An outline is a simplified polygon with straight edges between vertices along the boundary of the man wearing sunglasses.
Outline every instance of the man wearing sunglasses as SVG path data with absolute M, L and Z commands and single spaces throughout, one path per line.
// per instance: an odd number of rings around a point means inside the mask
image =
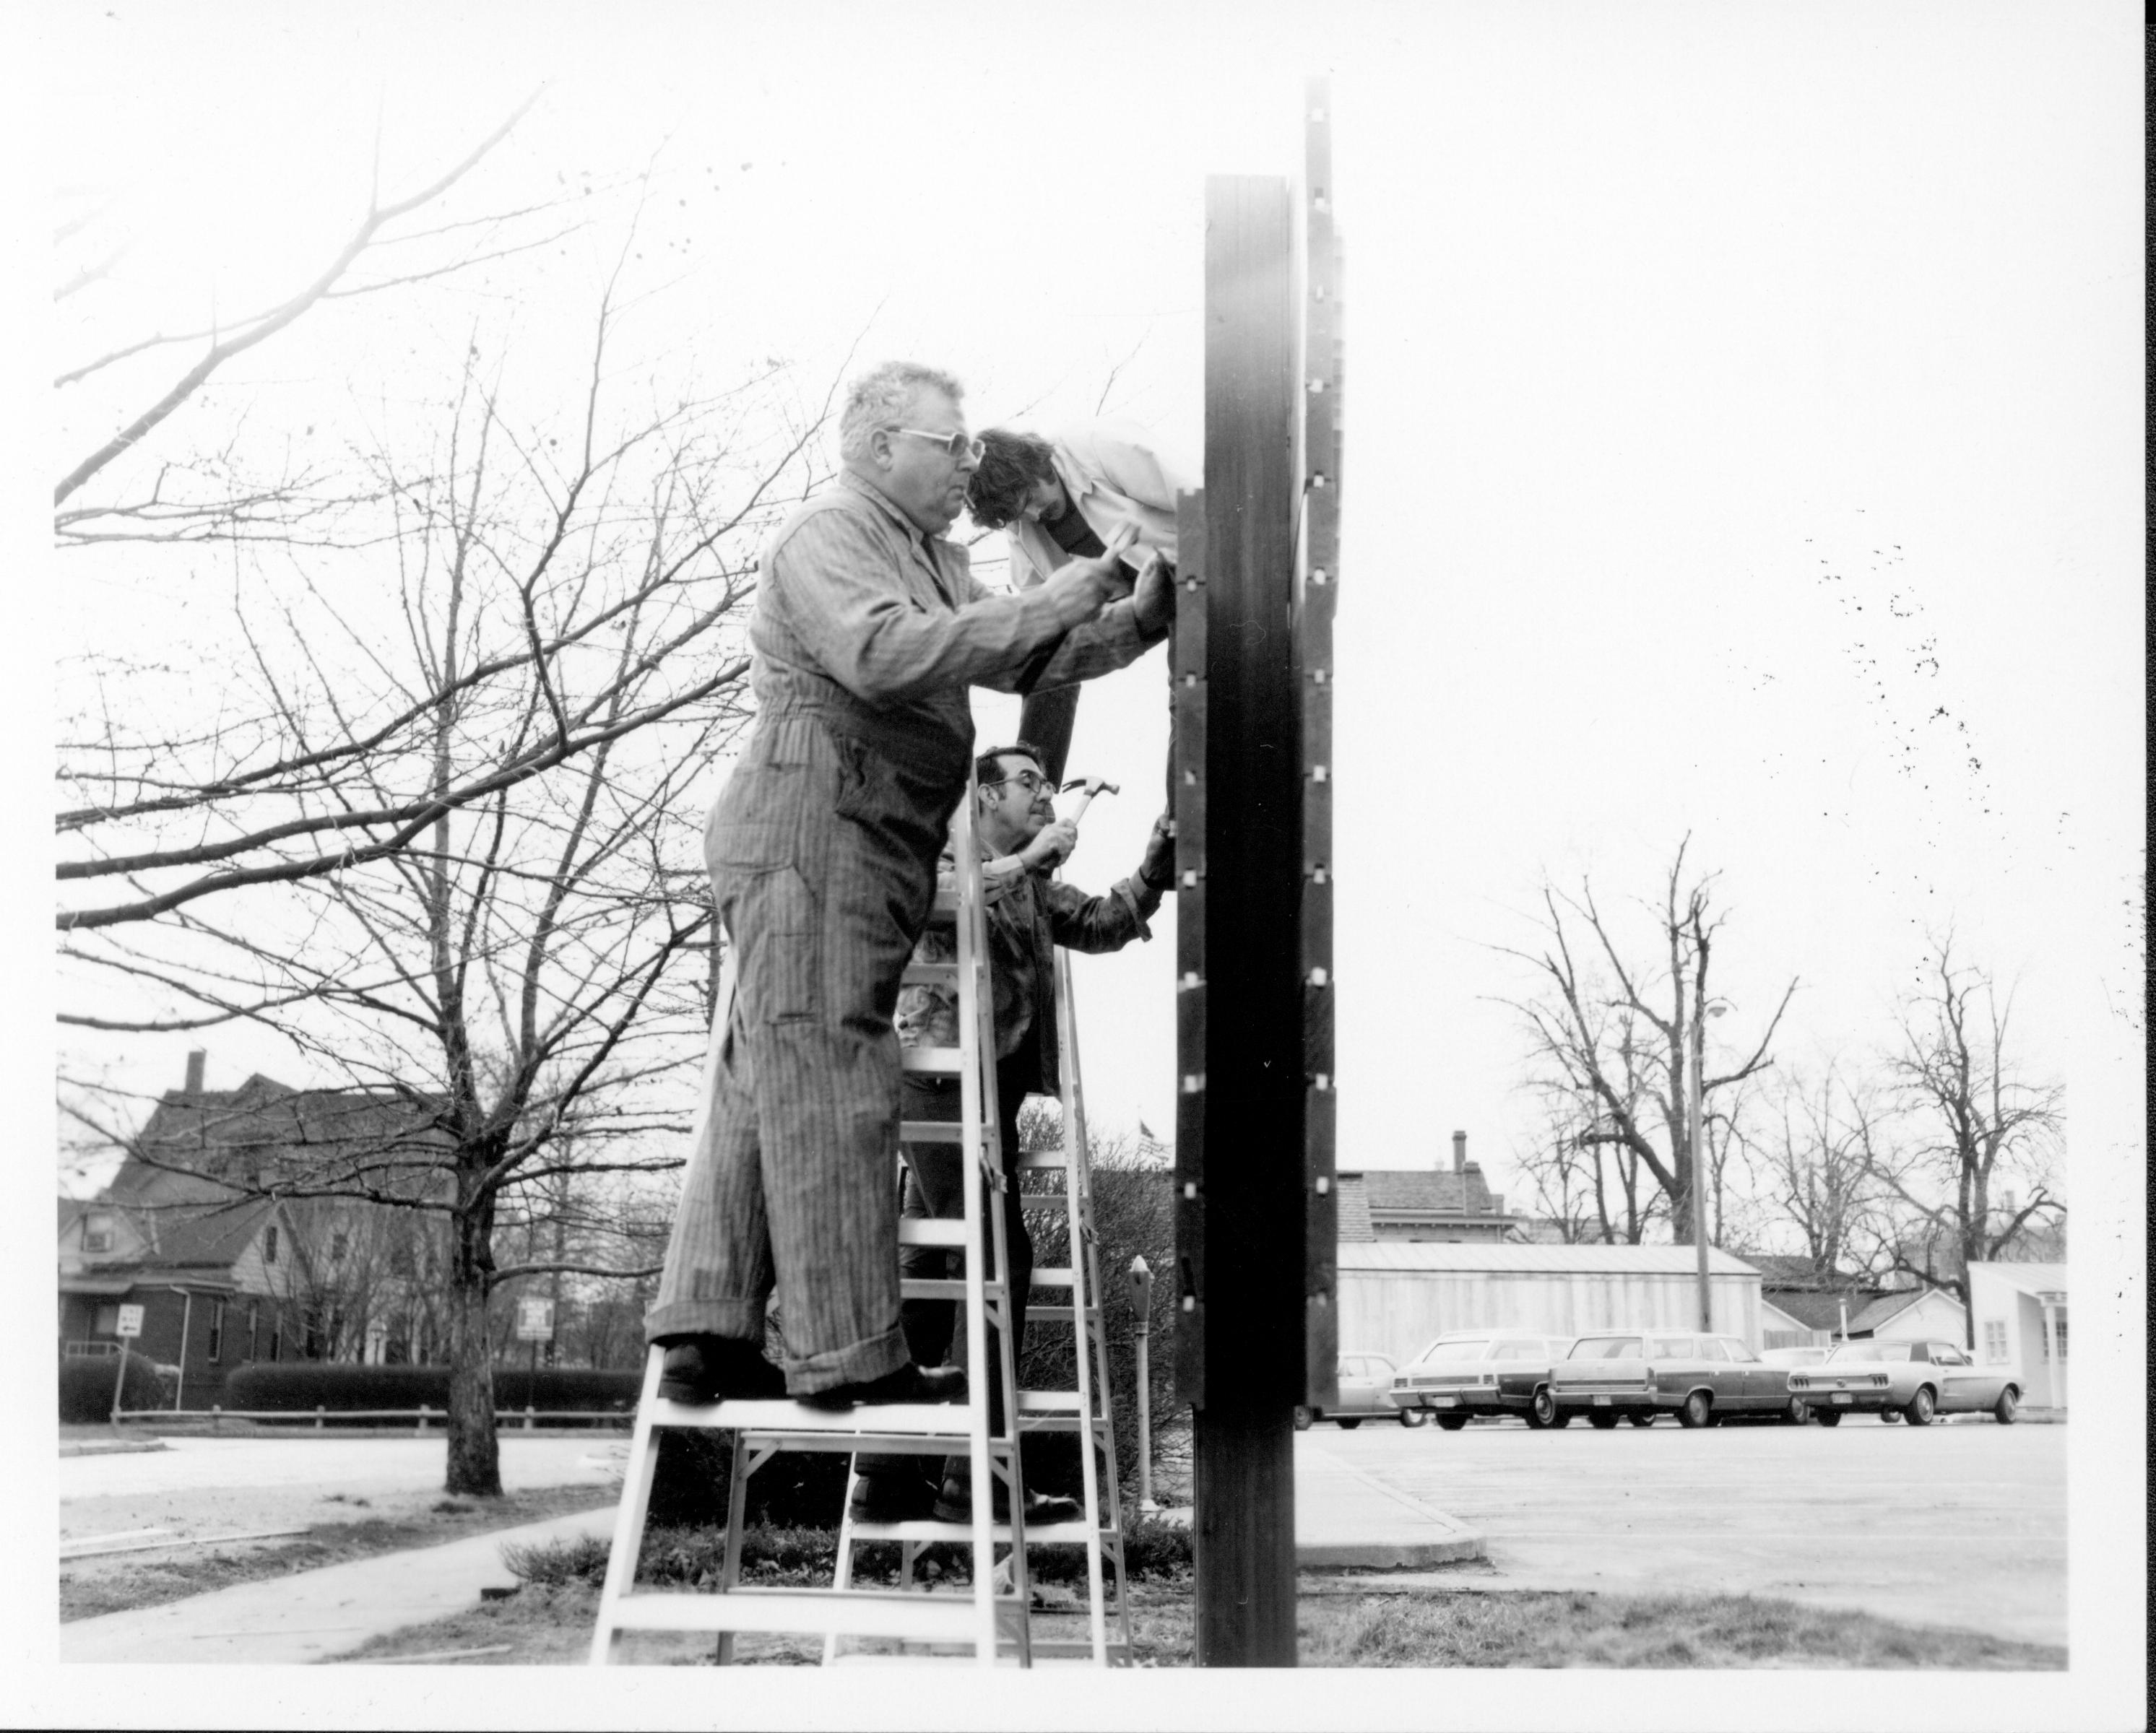
M 714 1038 L 702 1104 L 648 1338 L 667 1349 L 661 1393 L 685 1402 L 788 1394 L 824 1407 L 960 1399 L 963 1375 L 916 1367 L 900 1327 L 895 1172 L 901 1072 L 893 1018 L 905 963 L 926 922 L 947 830 L 972 757 L 971 684 L 1020 692 L 1075 682 L 1127 664 L 1165 637 L 1173 599 L 1163 572 L 1152 564 L 1133 582 L 1115 554 L 1069 562 L 1048 582 L 1014 595 L 986 590 L 945 532 L 961 509 L 982 448 L 965 428 L 958 382 L 932 368 L 890 362 L 852 382 L 840 417 L 840 479 L 793 514 L 767 546 L 749 634 L 758 720 L 706 827 L 706 859 L 737 978 L 732 1017 Z M 763 1356 L 767 1304 L 775 1289 L 782 1323 L 783 1371 Z
M 984 753 L 976 762 L 978 845 L 982 854 L 997 1059 L 997 1086 L 1006 1243 L 1010 1253 L 1014 1356 L 1022 1346 L 1033 1250 L 1018 1192 L 1019 1111 L 1028 1094 L 1060 1091 L 1059 1037 L 1053 987 L 1053 946 L 1101 954 L 1151 936 L 1148 922 L 1173 881 L 1173 845 L 1164 813 L 1155 824 L 1137 871 L 1100 897 L 1050 876 L 1077 844 L 1076 826 L 1054 815 L 1055 786 L 1046 779 L 1037 750 L 1023 742 Z M 917 1456 L 863 1456 L 853 1510 L 858 1520 L 971 1520 L 970 1481 L 966 1458 L 947 1459 L 941 1487 L 923 1475 Z M 956 1219 L 963 1214 L 963 1155 L 957 1145 L 907 1144 L 904 1214 Z M 896 1022 L 902 1045 L 956 1046 L 959 1038 L 956 987 L 906 986 L 900 996 Z M 957 1307 L 951 1300 L 906 1300 L 900 1314 L 914 1362 L 926 1368 L 941 1364 L 952 1341 Z M 903 1117 L 915 1120 L 959 1121 L 958 1080 L 909 1073 L 903 1079 Z M 934 1279 L 963 1274 L 962 1256 L 937 1247 L 906 1247 L 899 1255 L 904 1277 Z M 1028 1492 L 1024 1510 L 1029 1526 L 1077 1519 L 1075 1501 Z M 924 963 L 952 960 L 952 936 L 938 929 L 925 934 L 915 957 Z M 1002 1426 L 1002 1391 L 991 1390 L 990 1428 Z M 947 851 L 941 872 L 949 878 L 955 868 Z M 998 1486 L 995 1516 L 1007 1518 Z M 994 1365 L 993 1335 L 986 1347 Z

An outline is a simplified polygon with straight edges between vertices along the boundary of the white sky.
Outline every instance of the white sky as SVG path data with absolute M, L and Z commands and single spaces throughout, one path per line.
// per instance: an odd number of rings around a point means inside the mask
M 1729 1044 L 1752 1035 L 1791 976 L 1804 984 L 1778 1047 L 1794 1061 L 1881 1043 L 1930 925 L 1954 925 L 1964 956 L 2015 980 L 2025 1059 L 2069 1084 L 2076 1276 L 2139 1270 L 2143 808 L 2138 34 L 2124 6 L 1332 6 L 1020 8 L 781 7 L 92 8 L 31 13 L 56 176 L 134 180 L 181 261 L 213 259 L 228 305 L 300 274 L 353 207 L 378 100 L 393 186 L 456 155 L 544 74 L 554 80 L 490 183 L 512 192 L 657 160 L 642 352 L 723 372 L 735 356 L 786 352 L 820 378 L 864 331 L 863 358 L 907 354 L 958 372 L 977 427 L 1030 405 L 1036 424 L 1108 406 L 1194 457 L 1201 446 L 1203 177 L 1296 170 L 1301 77 L 1333 73 L 1347 326 L 1345 522 L 1337 641 L 1340 1158 L 1343 1166 L 1442 1163 L 1459 1126 L 1498 1187 L 1531 1120 L 1503 997 L 1525 983 L 1489 946 L 1522 941 L 1537 878 L 1591 871 L 1606 905 L 1650 894 L 1683 834 L 1732 914 L 1717 961 Z M 1172 915 L 1151 946 L 1079 965 L 1087 1081 L 1096 1121 L 1173 1125 Z M 1132 869 L 1155 808 L 1166 720 L 1159 659 L 1086 690 L 1070 767 L 1123 783 L 1090 818 L 1071 876 L 1094 889 Z M 521 305 L 459 305 L 454 317 L 516 322 L 531 390 L 589 301 L 591 268 L 572 260 Z M 186 1040 L 96 1054 L 151 1089 L 177 1082 Z M 264 383 L 345 352 L 297 329 L 263 352 Z M 242 182 L 267 225 L 212 223 L 200 189 Z M 211 1082 L 291 1063 L 218 1035 Z M 37 454 L 22 502 L 35 538 L 53 459 Z M 1016 704 L 982 695 L 983 735 L 1008 735 Z

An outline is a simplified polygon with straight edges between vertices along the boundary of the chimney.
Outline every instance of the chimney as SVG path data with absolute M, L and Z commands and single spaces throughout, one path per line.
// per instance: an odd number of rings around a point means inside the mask
M 1453 1170 L 1455 1174 L 1464 1174 L 1466 1164 L 1466 1156 L 1467 1136 L 1466 1131 L 1455 1130 L 1452 1134 L 1453 1152 Z
M 207 1052 L 203 1049 L 193 1049 L 187 1054 L 184 1092 L 191 1096 L 203 1093 Z

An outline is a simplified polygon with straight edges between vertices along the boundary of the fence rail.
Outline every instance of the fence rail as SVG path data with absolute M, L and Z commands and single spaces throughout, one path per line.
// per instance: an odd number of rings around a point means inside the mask
M 422 1435 L 436 1425 L 446 1426 L 447 1411 L 422 1404 L 414 1408 L 333 1409 L 320 1404 L 312 1409 L 237 1410 L 214 1405 L 206 1409 L 186 1410 L 167 1408 L 118 1411 L 110 1417 L 114 1423 L 170 1423 L 177 1421 L 206 1421 L 213 1432 L 225 1420 L 280 1423 L 323 1430 L 330 1422 L 401 1421 L 413 1423 L 414 1431 Z M 541 1423 L 629 1428 L 634 1419 L 634 1408 L 539 1410 L 529 1406 L 520 1408 L 497 1407 L 495 1418 L 497 1428 L 521 1424 L 521 1430 L 531 1431 Z

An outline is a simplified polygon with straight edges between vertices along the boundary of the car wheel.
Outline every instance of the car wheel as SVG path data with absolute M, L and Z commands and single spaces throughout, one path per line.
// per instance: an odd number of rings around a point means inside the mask
M 1306 1406 L 1298 1405 L 1294 1411 L 1293 1422 L 1295 1429 L 1300 1431 L 1308 1430 L 1312 1425 L 1316 1417 L 1312 1410 Z
M 1696 1429 L 1709 1426 L 1712 1420 L 1712 1407 L 1711 1397 L 1704 1391 L 1693 1391 L 1686 1396 L 1679 1411 L 1680 1423 L 1684 1428 Z
M 1404 1428 L 1418 1428 L 1427 1424 L 1430 1418 L 1430 1412 L 1419 1407 L 1400 1409 L 1400 1423 Z
M 1897 1423 L 1902 1418 L 1902 1413 L 1899 1409 L 1887 1408 L 1879 1411 L 1878 1417 L 1882 1423 Z
M 1654 1414 L 1645 1413 L 1634 1413 L 1625 1417 L 1630 1424 L 1638 1428 L 1648 1428 L 1653 1425 L 1656 1418 Z
M 1559 1408 L 1549 1423 L 1551 1429 L 1563 1429 L 1568 1427 L 1573 1417 L 1571 1412 Z
M 1353 1430 L 1359 1427 L 1362 1422 L 1360 1418 L 1341 1418 L 1337 1419 L 1336 1423 L 1342 1430 Z
M 1524 1418 L 1529 1428 L 1537 1430 L 1551 1428 L 1558 1423 L 1559 1411 L 1553 1392 L 1546 1386 L 1535 1391 Z
M 1922 1427 L 1930 1423 L 1936 1411 L 1936 1398 L 1929 1386 L 1920 1386 L 1903 1411 L 1903 1417 L 1911 1427 Z
M 1788 1423 L 1801 1426 L 1807 1423 L 1811 1417 L 1810 1405 L 1801 1397 L 1791 1397 L 1784 1416 Z
M 1450 1414 L 1437 1416 L 1436 1423 L 1440 1429 L 1455 1432 L 1463 1429 L 1468 1423 L 1468 1416 L 1461 1414 Z
M 1843 1418 L 1842 1412 L 1832 1409 L 1822 1409 L 1815 1412 L 1814 1418 L 1819 1425 L 1830 1428 L 1839 1426 Z
M 1994 1408 L 1994 1419 L 2001 1425 L 2010 1425 L 2015 1422 L 2018 1413 L 2016 1393 L 2012 1386 L 2009 1386 L 2003 1389 Z
M 1597 1430 L 1612 1430 L 1618 1425 L 1620 1416 L 1614 1413 L 1604 1411 L 1589 1412 L 1587 1418 L 1590 1425 Z

